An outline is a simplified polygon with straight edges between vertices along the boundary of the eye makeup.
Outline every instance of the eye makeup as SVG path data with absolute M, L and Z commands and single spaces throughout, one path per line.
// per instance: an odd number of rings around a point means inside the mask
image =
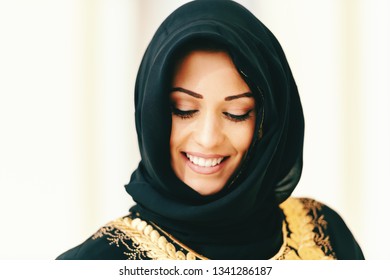
M 226 118 L 234 122 L 241 122 L 246 120 L 250 118 L 253 111 L 253 108 L 246 113 L 241 115 L 237 115 L 226 112 L 223 112 Z
M 183 119 L 188 119 L 194 116 L 198 111 L 199 110 L 181 110 L 173 106 L 171 106 L 171 110 L 173 115 L 177 116 Z
M 188 119 L 193 117 L 200 111 L 198 110 L 181 110 L 172 106 L 171 107 L 172 115 L 180 117 L 182 119 Z M 234 122 L 241 122 L 246 120 L 250 118 L 251 114 L 254 110 L 252 109 L 247 112 L 247 113 L 240 115 L 232 114 L 228 112 L 222 112 L 226 119 L 227 119 Z
M 198 113 L 202 113 L 202 111 L 199 107 L 203 96 L 199 95 L 201 98 L 192 95 L 193 92 L 185 89 L 181 88 L 174 88 L 171 97 L 171 111 L 173 116 L 176 116 L 184 120 L 194 118 Z M 243 122 L 251 118 L 255 110 L 251 104 L 252 100 L 248 105 L 248 101 L 243 99 L 253 99 L 253 93 L 247 92 L 242 94 L 231 96 L 224 98 L 225 103 L 227 101 L 228 106 L 225 110 L 221 110 L 221 113 L 224 118 L 228 120 L 236 123 Z M 231 103 L 232 102 L 236 103 L 233 107 Z M 195 104 L 191 99 L 196 100 Z M 231 107 L 233 108 L 233 110 L 228 109 Z M 182 95 L 184 92 L 184 98 Z M 188 100 L 189 97 L 191 101 Z M 191 94 L 187 93 L 191 92 Z M 234 101 L 239 100 L 241 101 Z

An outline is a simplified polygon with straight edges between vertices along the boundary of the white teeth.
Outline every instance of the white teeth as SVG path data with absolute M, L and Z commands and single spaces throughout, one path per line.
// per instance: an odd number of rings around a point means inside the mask
M 196 165 L 203 167 L 213 167 L 221 163 L 221 162 L 224 158 L 225 157 L 215 158 L 204 158 L 198 157 L 188 154 L 186 154 L 187 158 L 189 158 L 190 161 Z

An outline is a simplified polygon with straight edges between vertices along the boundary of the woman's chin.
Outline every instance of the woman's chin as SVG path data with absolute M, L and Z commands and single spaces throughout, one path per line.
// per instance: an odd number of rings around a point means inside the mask
M 224 185 L 224 183 L 217 182 L 213 183 L 207 182 L 202 182 L 204 183 L 197 182 L 197 184 L 195 184 L 192 182 L 185 182 L 187 185 L 198 193 L 203 196 L 206 196 L 213 195 L 219 192 L 223 189 Z

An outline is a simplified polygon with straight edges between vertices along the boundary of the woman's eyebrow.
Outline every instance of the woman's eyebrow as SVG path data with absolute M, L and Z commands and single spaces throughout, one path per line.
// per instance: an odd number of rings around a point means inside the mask
M 177 91 L 185 93 L 191 96 L 199 99 L 203 99 L 203 96 L 200 94 L 194 92 L 187 89 L 186 89 L 179 87 L 174 87 L 176 88 L 172 88 L 171 92 Z
M 246 92 L 241 94 L 240 94 L 226 97 L 225 100 L 225 101 L 229 101 L 240 98 L 247 97 L 253 97 L 253 94 L 250 92 Z
M 174 87 L 176 88 L 172 88 L 171 92 L 177 91 L 182 92 L 191 96 L 199 99 L 203 99 L 203 95 L 199 94 L 187 89 L 179 87 Z M 225 97 L 224 101 L 229 101 L 241 98 L 248 97 L 253 97 L 253 94 L 250 92 L 246 92 L 244 93 Z

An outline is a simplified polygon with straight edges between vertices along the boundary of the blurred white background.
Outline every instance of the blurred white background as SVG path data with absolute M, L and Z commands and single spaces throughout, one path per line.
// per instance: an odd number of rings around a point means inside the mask
M 187 1 L 79 0 L 0 0 L 0 248 L 0 259 L 53 259 L 64 251 L 82 242 L 106 222 L 125 214 L 133 202 L 123 188 L 138 163 L 139 156 L 134 125 L 133 90 L 136 72 L 143 53 L 155 30 L 170 12 Z M 303 175 L 294 195 L 312 197 L 329 205 L 342 216 L 360 244 L 367 259 L 387 259 L 390 246 L 384 238 L 390 231 L 388 202 L 390 194 L 388 179 L 390 171 L 390 2 L 386 0 L 265 0 L 251 1 L 239 1 L 266 24 L 282 44 L 297 82 L 303 104 L 306 122 L 306 131 Z

